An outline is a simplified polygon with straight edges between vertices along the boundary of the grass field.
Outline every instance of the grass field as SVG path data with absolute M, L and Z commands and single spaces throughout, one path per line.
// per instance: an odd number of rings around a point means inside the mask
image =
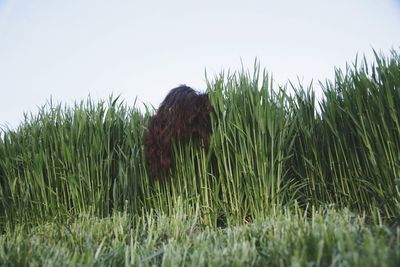
M 130 266 L 245 266 L 397 266 L 400 261 L 400 229 L 387 227 L 382 225 L 368 225 L 363 217 L 353 215 L 346 209 L 339 212 L 333 209 L 323 209 L 310 211 L 311 217 L 297 211 L 279 210 L 270 213 L 268 217 L 258 219 L 250 224 L 242 224 L 225 228 L 216 228 L 201 224 L 201 218 L 195 217 L 189 218 L 179 207 L 174 214 L 158 216 L 149 215 L 133 221 L 127 213 L 117 213 L 110 217 L 101 219 L 84 214 L 70 220 L 66 224 L 46 223 L 29 229 L 19 226 L 10 233 L 0 238 L 0 265 L 11 263 L 16 266 Z
M 27 115 L 17 130 L 3 129 L 0 142 L 0 265 L 17 266 L 78 266 L 141 265 L 248 266 L 400 266 L 400 55 L 394 50 L 389 57 L 377 54 L 373 65 L 360 60 L 343 71 L 337 69 L 335 80 L 323 82 L 324 98 L 317 104 L 312 86 L 293 85 L 289 88 L 276 86 L 270 76 L 256 65 L 253 72 L 244 71 L 220 75 L 209 80 L 207 89 L 215 112 L 212 117 L 213 132 L 208 150 L 189 145 L 174 147 L 175 167 L 169 178 L 162 182 L 150 182 L 145 168 L 143 150 L 143 135 L 152 110 L 141 111 L 135 107 L 127 107 L 118 97 L 97 104 L 90 100 L 68 107 L 50 102 L 35 114 Z

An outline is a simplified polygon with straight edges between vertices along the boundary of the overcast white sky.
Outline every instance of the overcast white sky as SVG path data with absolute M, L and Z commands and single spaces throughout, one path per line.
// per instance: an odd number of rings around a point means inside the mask
M 251 68 L 255 58 L 259 59 L 262 67 L 273 73 L 275 80 L 279 83 L 299 78 L 305 82 L 333 77 L 334 67 L 344 67 L 346 62 L 352 62 L 358 52 L 372 58 L 371 47 L 388 55 L 391 48 L 400 49 L 400 0 L 300 0 L 286 1 L 258 0 L 147 1 L 59 0 L 0 0 L 0 125 L 16 126 L 23 117 L 23 112 L 34 112 L 52 96 L 53 100 L 69 104 L 86 98 L 90 94 L 93 99 L 107 99 L 111 94 L 120 95 L 128 104 L 132 104 L 137 95 L 139 101 L 157 106 L 171 88 L 183 83 L 200 90 L 205 89 L 205 70 L 212 76 L 223 70 L 240 70 L 242 60 L 245 67 Z

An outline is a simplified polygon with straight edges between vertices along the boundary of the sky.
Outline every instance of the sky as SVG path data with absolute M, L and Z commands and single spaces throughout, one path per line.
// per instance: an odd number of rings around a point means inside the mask
M 302 0 L 282 1 L 262 0 L 212 0 L 192 1 L 186 0 L 150 1 L 56 0 L 0 0 L 0 127 L 18 127 L 24 113 L 34 113 L 50 99 L 70 105 L 87 99 L 89 95 L 93 100 L 108 99 L 111 94 L 118 95 L 129 105 L 133 105 L 136 98 L 138 103 L 145 103 L 157 107 L 170 89 L 184 83 L 202 92 L 206 89 L 205 71 L 211 79 L 220 72 L 240 70 L 242 66 L 251 70 L 256 58 L 278 84 L 299 80 L 306 84 L 312 81 L 333 79 L 335 67 L 343 68 L 348 63 L 352 63 L 357 54 L 373 58 L 372 48 L 389 56 L 391 48 L 400 51 L 400 0 L 394 0 Z

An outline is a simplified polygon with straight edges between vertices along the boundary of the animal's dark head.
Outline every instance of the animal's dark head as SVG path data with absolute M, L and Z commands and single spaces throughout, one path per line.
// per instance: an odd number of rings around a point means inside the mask
M 171 169 L 173 162 L 172 146 L 174 142 L 185 143 L 190 139 L 196 144 L 208 146 L 209 136 L 211 132 L 211 125 L 210 114 L 213 110 L 207 93 L 200 94 L 188 86 L 182 85 L 171 90 L 159 107 L 156 114 L 150 119 L 147 131 L 144 138 L 146 163 L 149 174 L 152 179 L 160 179 L 164 176 L 168 175 Z

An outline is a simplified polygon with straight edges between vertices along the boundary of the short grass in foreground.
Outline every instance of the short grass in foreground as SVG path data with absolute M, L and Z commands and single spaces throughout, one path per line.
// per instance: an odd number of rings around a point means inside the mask
M 217 229 L 199 224 L 199 218 L 189 218 L 179 207 L 172 216 L 149 215 L 136 220 L 125 213 L 118 213 L 108 218 L 101 219 L 84 215 L 65 224 L 47 223 L 28 230 L 20 226 L 14 231 L 0 237 L 0 265 L 13 266 L 181 266 L 362 266 L 400 266 L 400 227 L 389 228 L 382 225 L 368 225 L 363 217 L 353 215 L 347 210 L 337 211 L 332 208 L 312 210 L 307 213 L 277 210 L 271 213 L 269 217 L 257 220 L 253 224 L 238 225 L 223 229 Z

